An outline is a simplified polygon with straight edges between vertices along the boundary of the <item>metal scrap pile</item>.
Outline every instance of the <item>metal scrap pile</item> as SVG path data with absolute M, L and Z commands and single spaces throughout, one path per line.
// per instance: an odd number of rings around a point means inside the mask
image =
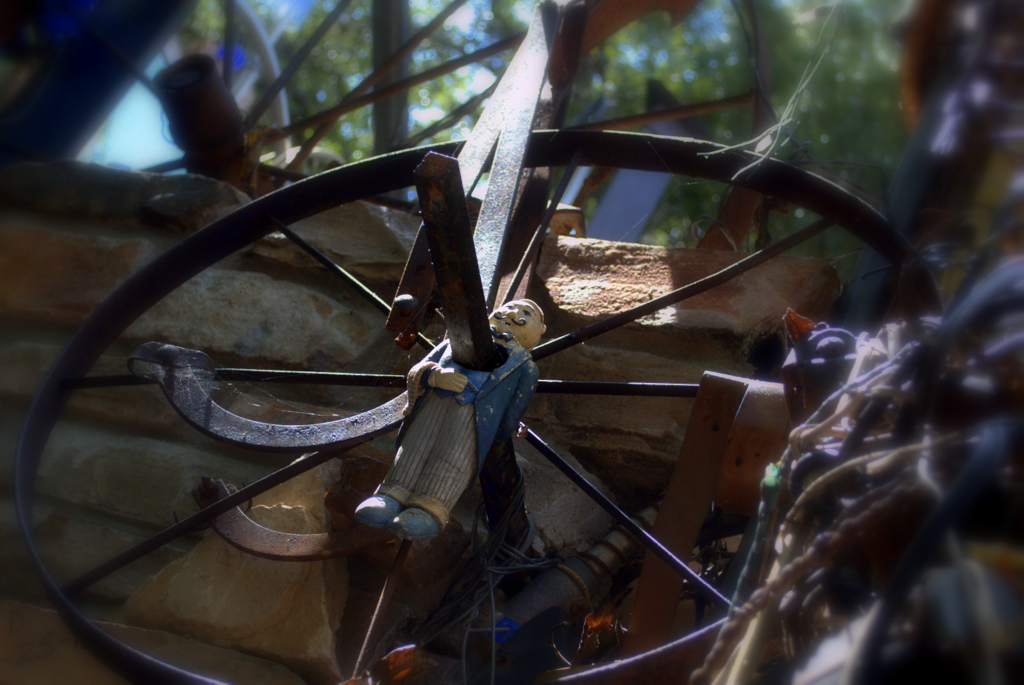
M 854 339 L 843 330 L 812 330 L 796 341 L 815 343 L 819 356 L 802 365 L 802 382 L 813 383 L 837 364 L 850 374 L 792 433 L 778 467 L 763 482 L 764 498 L 758 524 L 766 529 L 771 571 L 757 565 L 758 549 L 747 558 L 744 575 L 753 574 L 755 591 L 740 589 L 711 649 L 690 682 L 749 682 L 758 670 L 795 672 L 793 683 L 880 682 L 925 672 L 936 682 L 1007 682 L 1022 665 L 1022 643 L 1014 628 L 1021 620 L 1019 541 L 1021 532 L 1019 443 L 1022 437 L 1019 357 L 1014 351 L 1024 274 L 1021 263 L 1014 259 L 995 271 L 952 306 L 944 319 L 887 326 L 879 337 Z M 797 415 L 805 408 L 801 385 L 790 385 Z M 777 495 L 785 481 L 790 502 L 779 507 Z

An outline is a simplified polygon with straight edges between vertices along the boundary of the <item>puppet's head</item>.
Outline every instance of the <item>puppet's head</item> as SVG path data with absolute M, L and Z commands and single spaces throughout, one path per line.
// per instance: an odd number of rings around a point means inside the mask
M 528 350 L 534 349 L 546 329 L 543 312 L 535 302 L 527 299 L 512 300 L 496 309 L 491 315 L 489 320 L 492 330 L 498 338 L 510 335 L 521 345 Z

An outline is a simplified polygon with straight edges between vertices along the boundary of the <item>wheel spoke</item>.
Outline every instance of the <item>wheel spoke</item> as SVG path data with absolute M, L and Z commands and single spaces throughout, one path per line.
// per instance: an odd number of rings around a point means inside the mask
M 346 270 L 336 264 L 320 251 L 295 233 L 287 226 L 271 215 L 270 219 L 276 223 L 279 231 L 318 262 L 358 291 L 364 298 L 385 315 L 389 314 L 391 307 L 383 300 Z
M 130 370 L 140 375 L 155 378 L 172 406 L 195 430 L 213 439 L 259 451 L 282 453 L 298 453 L 319 449 L 342 449 L 388 432 L 401 422 L 406 400 L 402 395 L 371 410 L 336 420 L 313 424 L 278 424 L 255 421 L 234 413 L 217 404 L 209 394 L 209 382 L 216 376 L 212 360 L 202 352 L 157 342 L 141 344 L 128 360 Z
M 607 382 L 595 381 L 567 381 L 542 379 L 538 382 L 537 393 L 586 395 L 665 397 L 694 398 L 700 384 L 686 383 Z
M 192 531 L 208 523 L 214 518 L 279 485 L 335 457 L 340 453 L 370 439 L 366 437 L 341 449 L 322 450 L 296 461 L 233 493 L 211 505 L 174 524 L 71 581 L 61 588 L 61 594 L 70 598 L 127 565 Z
M 315 384 L 335 386 L 368 387 L 404 389 L 407 383 L 406 376 L 394 374 L 357 374 L 353 373 L 229 368 L 220 368 L 215 370 L 213 380 L 225 382 L 296 384 Z M 695 395 L 698 384 L 685 383 L 574 381 L 547 379 L 540 379 L 536 393 L 561 394 L 586 394 L 616 396 L 675 397 L 687 398 Z M 157 380 L 132 374 L 91 376 L 69 379 L 62 382 L 62 389 L 71 390 L 112 387 L 126 387 L 157 384 Z
M 753 91 L 743 94 L 717 100 L 697 103 L 659 110 L 609 120 L 594 122 L 570 127 L 566 130 L 578 131 L 583 130 L 623 130 L 676 119 L 701 115 L 741 107 L 748 107 L 754 104 L 755 99 Z
M 463 117 L 476 110 L 480 104 L 494 93 L 500 82 L 499 77 L 484 91 L 474 96 L 454 110 L 445 118 L 430 125 L 418 133 L 403 140 L 393 151 L 414 147 L 425 139 L 458 123 Z
M 697 573 L 677 557 L 642 527 L 633 520 L 550 447 L 532 429 L 526 429 L 525 438 L 546 458 L 615 519 L 617 524 L 624 528 L 680 575 L 693 583 L 697 592 L 709 602 L 723 609 L 730 606 L 729 600 Z
M 272 216 L 268 215 L 286 237 L 297 245 L 318 262 L 327 268 L 333 274 L 355 289 L 369 302 L 386 316 L 391 313 L 391 306 L 349 272 L 336 264 L 328 257 L 315 247 L 296 234 L 287 226 Z M 430 341 L 422 334 L 418 334 L 417 340 L 421 346 L 428 351 L 434 348 Z

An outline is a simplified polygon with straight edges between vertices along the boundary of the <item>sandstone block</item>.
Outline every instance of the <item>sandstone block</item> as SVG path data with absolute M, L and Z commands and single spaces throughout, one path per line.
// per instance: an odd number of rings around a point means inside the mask
M 5 682 L 30 684 L 71 683 L 78 685 L 120 685 L 126 682 L 104 666 L 79 644 L 54 611 L 8 600 L 0 600 L 0 617 L 5 629 L 0 631 L 0 655 Z M 163 632 L 110 623 L 99 623 L 99 627 L 124 643 L 160 660 L 191 672 L 222 681 L 250 685 L 304 685 L 302 679 L 282 665 L 227 649 L 216 647 Z
M 518 462 L 526 477 L 526 508 L 536 528 L 533 549 L 542 556 L 554 555 L 565 558 L 587 550 L 595 539 L 607 533 L 612 521 L 611 517 L 525 440 L 514 437 L 514 446 Z M 610 495 L 610 491 L 600 480 L 589 474 L 567 449 L 560 445 L 556 451 L 605 494 Z
M 0 206 L 21 208 L 45 214 L 64 216 L 89 217 L 132 225 L 152 226 L 180 233 L 191 233 L 249 201 L 247 195 L 225 183 L 194 174 L 167 175 L 128 171 L 70 160 L 61 160 L 47 163 L 23 163 L 11 165 L 0 171 Z
M 129 599 L 125 607 L 126 620 L 142 627 L 158 628 L 283 663 L 312 683 L 335 683 L 342 677 L 335 658 L 335 635 L 347 595 L 347 565 L 344 559 L 327 562 L 279 562 L 253 557 L 231 546 L 211 532 L 187 557 L 169 564 Z M 256 499 L 249 515 L 262 525 L 285 533 L 315 533 L 324 531 L 324 472 L 315 468 Z
M 144 432 L 151 437 L 174 437 L 187 440 L 196 438 L 197 434 L 175 411 L 159 388 L 155 386 L 142 386 L 79 389 L 72 394 L 63 416 L 83 419 L 91 424 L 111 427 L 116 431 Z M 61 349 L 54 345 L 21 342 L 0 347 L 0 396 L 17 405 L 27 406 L 42 379 Z M 128 373 L 124 357 L 103 356 L 90 371 L 88 375 L 124 374 Z
M 642 318 L 602 337 L 602 345 L 637 348 L 678 360 L 697 351 L 702 358 L 731 357 L 738 362 L 748 362 L 764 339 L 781 334 L 782 318 L 788 306 L 815 320 L 823 318 L 839 295 L 839 281 L 832 266 L 819 259 L 781 256 L 769 261 L 712 290 Z M 550 306 L 549 336 L 576 329 L 703 278 L 742 259 L 746 255 L 726 251 L 675 249 L 559 236 L 546 241 L 537 270 Z
M 30 321 L 76 327 L 106 296 L 131 275 L 151 260 L 155 253 L 151 243 L 139 238 L 125 239 L 71 234 L 7 224 L 0 227 L 0 311 Z
M 151 531 L 113 520 L 81 515 L 82 511 L 44 503 L 34 507 L 34 531 L 37 545 L 46 567 L 58 583 L 67 582 L 144 540 Z M 0 575 L 0 591 L 7 596 L 42 598 L 42 589 L 37 580 L 35 568 L 29 559 L 15 519 L 13 503 L 9 496 L 0 496 L 0 558 L 4 559 L 5 572 Z M 169 563 L 183 556 L 192 547 L 189 539 L 180 539 L 174 543 L 160 548 L 93 585 L 85 594 L 84 599 L 123 601 L 152 575 Z
M 543 379 L 698 383 L 705 369 L 747 377 L 768 370 L 782 361 L 782 318 L 788 306 L 813 318 L 823 318 L 839 295 L 839 282 L 832 267 L 821 260 L 780 256 L 723 285 L 539 362 Z M 650 503 L 666 487 L 687 425 L 692 399 L 553 395 L 536 394 L 526 417 L 545 438 L 571 447 L 573 455 L 617 495 L 625 508 L 635 510 Z M 540 280 L 530 290 L 545 310 L 549 339 L 595 322 L 704 277 L 741 259 L 744 255 L 722 251 L 669 249 L 649 246 L 553 236 L 546 240 L 537 271 Z
M 383 316 L 360 300 L 335 300 L 293 283 L 278 281 L 260 273 L 208 270 L 190 280 L 157 304 L 127 329 L 125 337 L 134 342 L 162 341 L 202 350 L 215 357 L 221 355 L 253 362 L 266 361 L 334 370 L 362 353 L 377 341 L 383 329 Z
M 261 464 L 245 462 L 227 457 L 223 453 L 182 444 L 111 432 L 89 426 L 62 422 L 56 428 L 48 445 L 39 471 L 37 493 L 142 525 L 163 527 L 172 524 L 175 512 L 180 518 L 197 510 L 190 491 L 198 485 L 203 474 L 221 478 L 230 483 L 253 482 L 273 468 L 273 462 Z M 1 478 L 10 483 L 10 462 L 4 461 Z
M 335 263 L 356 275 L 377 282 L 384 281 L 397 282 L 400 278 L 421 221 L 419 217 L 397 210 L 382 207 L 364 202 L 354 202 L 337 207 L 296 223 L 291 228 L 304 239 L 329 256 Z M 274 233 L 250 247 L 251 252 L 292 266 L 323 271 L 322 267 L 289 240 L 282 233 Z

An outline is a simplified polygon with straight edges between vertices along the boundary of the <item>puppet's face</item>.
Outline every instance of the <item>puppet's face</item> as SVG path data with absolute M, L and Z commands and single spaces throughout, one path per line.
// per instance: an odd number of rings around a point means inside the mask
M 489 319 L 492 329 L 499 335 L 507 333 L 511 334 L 519 344 L 529 350 L 536 346 L 546 328 L 543 319 L 543 313 L 537 305 L 529 300 L 514 300 L 503 305 L 494 311 Z

